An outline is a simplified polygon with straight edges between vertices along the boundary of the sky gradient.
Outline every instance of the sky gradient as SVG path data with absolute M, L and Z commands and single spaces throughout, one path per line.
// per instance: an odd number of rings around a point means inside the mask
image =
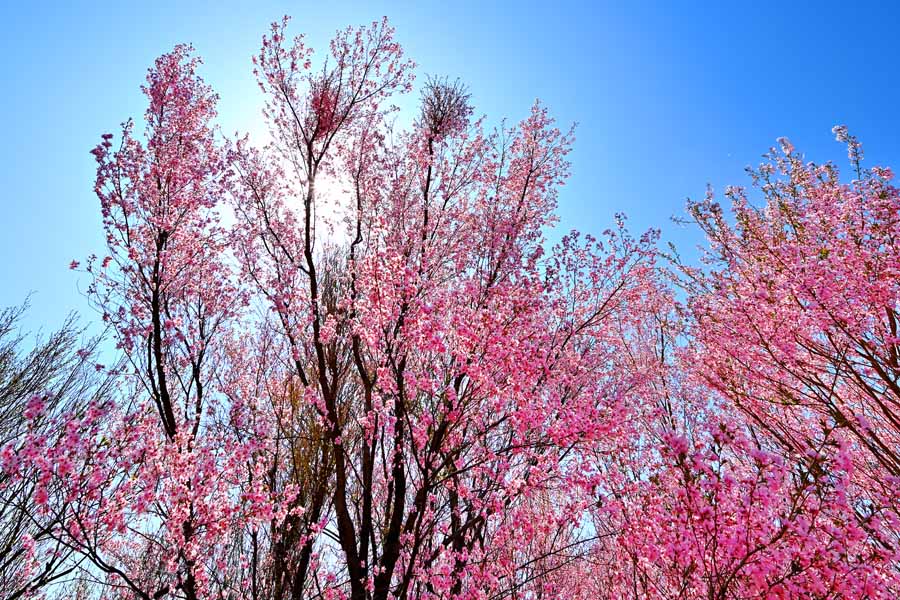
M 218 122 L 225 132 L 262 130 L 260 97 L 251 74 L 250 59 L 270 21 L 292 14 L 291 33 L 306 32 L 313 48 L 324 49 L 334 30 L 388 16 L 407 54 L 419 64 L 418 73 L 458 77 L 469 86 L 477 114 L 519 121 L 539 97 L 563 125 L 578 122 L 571 180 L 560 197 L 561 228 L 597 234 L 610 225 L 615 212 L 625 212 L 634 233 L 656 226 L 688 253 L 701 239 L 668 220 L 683 212 L 686 197 L 701 198 L 708 182 L 720 190 L 727 184 L 748 184 L 744 169 L 784 135 L 811 160 L 844 162 L 845 150 L 832 139 L 831 126 L 845 123 L 863 142 L 868 164 L 900 165 L 900 122 L 897 118 L 896 25 L 900 10 L 861 3 L 721 3 L 575 3 L 479 2 L 376 2 L 209 2 L 97 3 L 8 3 L 2 8 L 0 125 L 7 141 L 0 148 L 3 230 L 0 240 L 0 306 L 17 304 L 33 291 L 27 328 L 56 328 L 70 310 L 80 311 L 87 322 L 99 320 L 82 295 L 87 277 L 68 271 L 69 261 L 104 251 L 98 202 L 92 191 L 95 163 L 89 152 L 104 131 L 116 132 L 120 121 L 143 114 L 144 102 L 139 87 L 152 60 L 179 42 L 191 42 L 206 62 L 201 73 L 221 96 Z

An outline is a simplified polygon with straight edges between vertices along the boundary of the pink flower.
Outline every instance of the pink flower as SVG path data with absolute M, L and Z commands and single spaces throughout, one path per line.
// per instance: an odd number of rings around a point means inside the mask
M 26 419 L 32 420 L 42 415 L 46 408 L 46 403 L 44 398 L 38 395 L 34 395 L 26 402 L 26 408 L 24 412 L 24 415 Z
M 33 499 L 37 505 L 41 506 L 45 506 L 49 499 L 48 493 L 46 489 L 42 486 L 37 486 L 34 491 L 33 495 Z

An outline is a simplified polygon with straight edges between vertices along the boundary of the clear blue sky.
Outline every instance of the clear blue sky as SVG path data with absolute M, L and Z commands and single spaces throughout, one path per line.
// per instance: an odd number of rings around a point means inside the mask
M 389 15 L 399 39 L 424 73 L 459 77 L 469 84 L 478 113 L 519 120 L 537 96 L 546 102 L 562 123 L 579 122 L 572 179 L 561 198 L 562 227 L 598 233 L 610 224 L 615 211 L 627 212 L 634 231 L 656 226 L 687 250 L 699 241 L 694 232 L 679 231 L 668 219 L 683 210 L 685 198 L 702 196 L 707 181 L 720 190 L 727 183 L 747 183 L 743 170 L 782 135 L 788 136 L 811 160 L 842 159 L 845 151 L 831 139 L 830 127 L 845 122 L 862 140 L 870 162 L 900 166 L 900 121 L 897 117 L 898 8 L 856 2 L 764 3 L 699 2 L 531 3 L 518 1 L 432 2 L 166 2 L 63 3 L 7 2 L 2 9 L 0 123 L 5 138 L 0 146 L 0 182 L 2 209 L 0 306 L 18 303 L 33 290 L 30 326 L 56 327 L 69 310 L 80 310 L 88 320 L 97 320 L 79 291 L 88 282 L 66 268 L 70 260 L 103 250 L 98 203 L 92 192 L 94 161 L 88 153 L 101 133 L 144 111 L 139 86 L 152 59 L 181 41 L 193 43 L 206 62 L 202 73 L 221 95 L 220 122 L 226 131 L 258 127 L 260 104 L 248 63 L 269 21 L 291 13 L 293 32 L 306 31 L 315 48 L 322 48 L 335 29 Z

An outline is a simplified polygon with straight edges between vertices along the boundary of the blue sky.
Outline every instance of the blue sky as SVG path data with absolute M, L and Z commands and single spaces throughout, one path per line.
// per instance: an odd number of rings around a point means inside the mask
M 561 228 L 598 233 L 611 224 L 614 212 L 628 213 L 632 230 L 658 227 L 687 252 L 700 241 L 695 232 L 677 228 L 668 218 L 682 213 L 686 197 L 701 197 L 708 182 L 717 187 L 748 182 L 743 170 L 784 134 L 812 160 L 842 159 L 846 154 L 829 133 L 833 124 L 844 123 L 863 141 L 869 163 L 898 166 L 900 122 L 896 117 L 897 80 L 896 8 L 863 3 L 701 2 L 387 2 L 166 2 L 65 3 L 9 2 L 2 8 L 0 121 L 5 141 L 0 147 L 0 182 L 4 234 L 0 236 L 0 306 L 15 304 L 34 291 L 28 327 L 57 327 L 70 310 L 79 310 L 87 320 L 98 321 L 81 293 L 87 279 L 66 269 L 69 261 L 103 250 L 98 203 L 91 190 L 95 163 L 88 153 L 103 132 L 144 111 L 139 86 L 152 59 L 179 42 L 192 42 L 206 61 L 202 73 L 221 95 L 219 122 L 225 131 L 259 129 L 261 106 L 248 61 L 268 23 L 284 14 L 293 15 L 292 30 L 306 32 L 314 48 L 323 49 L 334 30 L 389 16 L 407 53 L 419 63 L 419 72 L 459 77 L 469 85 L 478 113 L 519 120 L 538 96 L 563 124 L 578 122 L 572 179 L 560 198 Z

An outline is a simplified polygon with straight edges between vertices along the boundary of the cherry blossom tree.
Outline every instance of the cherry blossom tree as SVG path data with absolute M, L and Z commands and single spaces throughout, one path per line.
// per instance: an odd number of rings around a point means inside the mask
M 224 163 L 211 129 L 216 97 L 195 73 L 199 62 L 184 45 L 156 60 L 143 89 L 149 103 L 144 122 L 144 144 L 134 134 L 134 122 L 125 122 L 117 147 L 108 133 L 93 151 L 98 165 L 95 191 L 100 199 L 108 253 L 102 260 L 91 256 L 85 269 L 94 279 L 87 292 L 102 313 L 128 366 L 119 373 L 124 391 L 120 397 L 92 402 L 84 412 L 55 414 L 46 434 L 34 429 L 20 440 L 22 454 L 40 469 L 39 484 L 34 493 L 38 516 L 55 524 L 49 531 L 59 544 L 89 562 L 81 576 L 106 585 L 116 594 L 140 598 L 209 598 L 215 588 L 237 584 L 215 580 L 217 561 L 230 544 L 230 527 L 243 515 L 232 477 L 251 448 L 215 425 L 214 415 L 227 409 L 215 375 L 225 356 L 220 343 L 243 301 L 232 285 L 225 257 L 226 236 L 217 219 Z
M 52 519 L 35 518 L 39 508 L 49 495 L 46 490 L 47 474 L 40 460 L 30 460 L 19 443 L 26 435 L 51 435 L 52 414 L 68 413 L 82 414 L 90 401 L 100 400 L 115 392 L 114 380 L 96 368 L 96 348 L 100 339 L 82 338 L 83 330 L 71 315 L 60 328 L 46 337 L 39 337 L 30 349 L 25 349 L 27 335 L 20 331 L 21 320 L 27 309 L 27 304 L 0 311 L 0 434 L 2 441 L 0 481 L 0 595 L 10 599 L 31 597 L 51 585 L 65 589 L 78 572 L 79 560 L 71 550 L 54 538 L 51 530 L 59 524 Z
M 729 216 L 711 197 L 689 206 L 692 217 L 709 238 L 708 270 L 685 269 L 690 297 L 690 339 L 697 356 L 692 362 L 699 383 L 712 389 L 740 429 L 729 445 L 743 446 L 743 457 L 729 460 L 736 470 L 739 462 L 756 464 L 746 475 L 732 474 L 746 488 L 751 478 L 771 487 L 758 501 L 762 522 L 743 524 L 743 530 L 762 534 L 768 529 L 778 534 L 777 544 L 750 544 L 764 554 L 790 543 L 795 547 L 761 562 L 754 570 L 755 594 L 834 597 L 894 597 L 898 591 L 897 436 L 897 353 L 896 316 L 898 301 L 897 192 L 888 169 L 863 170 L 861 145 L 843 127 L 836 127 L 837 139 L 847 144 L 854 180 L 843 182 L 835 165 L 806 163 L 786 139 L 751 176 L 766 201 L 763 207 L 754 206 L 743 189 L 731 187 L 732 212 Z M 697 449 L 719 482 L 722 458 Z M 698 479 L 685 473 L 685 486 Z M 738 507 L 723 514 L 737 515 Z M 722 548 L 718 533 L 712 538 Z M 777 575 L 788 566 L 791 573 Z
M 237 176 L 234 188 L 244 278 L 273 312 L 291 377 L 317 428 L 314 465 L 330 465 L 331 474 L 301 508 L 305 518 L 293 585 L 354 598 L 479 597 L 521 593 L 523 567 L 537 580 L 536 565 L 549 564 L 585 541 L 572 533 L 553 540 L 547 528 L 575 530 L 578 518 L 564 491 L 569 484 L 560 467 L 573 445 L 612 425 L 627 375 L 591 370 L 592 366 L 605 368 L 617 338 L 604 332 L 620 325 L 627 306 L 640 300 L 652 269 L 652 239 L 634 241 L 622 231 L 611 232 L 606 243 L 569 237 L 554 255 L 545 257 L 543 230 L 553 224 L 556 192 L 567 176 L 571 136 L 558 130 L 540 104 L 517 126 L 487 132 L 480 120 L 473 121 L 468 95 L 460 84 L 432 78 L 424 88 L 420 116 L 409 130 L 398 132 L 388 126 L 389 96 L 410 88 L 410 69 L 385 22 L 339 33 L 321 70 L 301 37 L 288 42 L 284 22 L 275 24 L 255 62 L 275 143 L 261 152 L 240 141 L 233 150 Z M 516 544 L 531 535 L 541 538 L 539 558 Z M 558 511 L 558 518 L 536 528 L 530 515 L 547 510 Z M 329 225 L 323 209 L 329 201 L 345 219 Z M 316 555 L 320 568 L 314 571 L 306 555 Z M 294 597 L 309 591 L 294 586 Z M 341 189 L 336 197 L 322 190 Z
M 94 367 L 105 394 L 82 392 L 72 407 L 49 394 L 53 377 L 36 378 L 20 419 L 4 435 L 0 464 L 0 558 L 28 556 L 9 580 L 11 594 L 150 599 L 494 600 L 520 598 L 894 598 L 900 590 L 898 371 L 898 193 L 887 169 L 863 170 L 860 145 L 842 128 L 856 178 L 842 183 L 835 167 L 806 164 L 788 143 L 753 175 L 766 200 L 759 209 L 737 188 L 731 217 L 710 198 L 690 205 L 690 215 L 710 240 L 706 266 L 694 268 L 661 260 L 656 231 L 632 237 L 622 217 L 599 237 L 572 232 L 550 245 L 558 193 L 568 178 L 573 132 L 560 129 L 539 101 L 518 124 L 487 125 L 461 82 L 432 76 L 421 86 L 419 107 L 406 126 L 394 103 L 413 89 L 414 71 L 386 20 L 338 32 L 321 58 L 299 37 L 288 39 L 288 18 L 272 25 L 253 61 L 272 141 L 264 146 L 220 136 L 214 125 L 217 96 L 199 75 L 200 61 L 184 44 L 155 60 L 143 88 L 148 105 L 140 130 L 131 120 L 93 149 L 107 250 L 86 260 L 90 296 L 110 330 L 122 364 Z M 65 576 L 72 587 L 47 586 Z

